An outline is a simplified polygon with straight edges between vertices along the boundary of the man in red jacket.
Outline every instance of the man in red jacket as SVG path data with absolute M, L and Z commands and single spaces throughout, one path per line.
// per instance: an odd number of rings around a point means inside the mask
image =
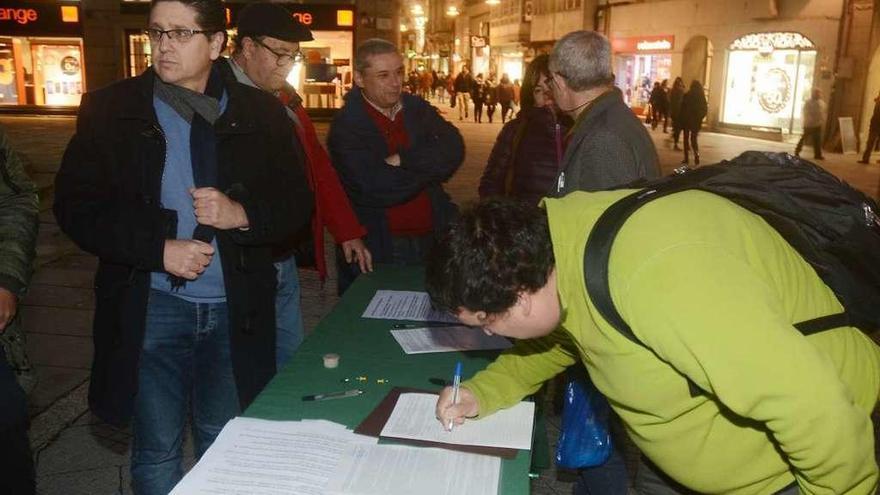
M 303 59 L 298 42 L 313 40 L 312 33 L 280 5 L 268 3 L 253 3 L 242 9 L 238 19 L 238 32 L 233 55 L 229 62 L 239 82 L 260 88 L 277 96 L 284 103 L 297 137 L 296 148 L 304 155 L 308 180 L 315 197 L 315 212 L 311 224 L 315 262 L 322 280 L 326 277 L 326 265 L 323 248 L 323 227 L 327 227 L 341 247 L 345 260 L 349 263 L 356 263 L 362 272 L 372 271 L 372 256 L 362 240 L 367 231 L 359 222 L 332 166 L 327 153 L 318 140 L 314 127 L 302 105 L 302 100 L 286 79 L 294 65 Z M 288 248 L 276 265 L 278 272 L 278 292 L 276 302 L 276 316 L 278 325 L 277 346 L 277 363 L 279 368 L 288 360 L 303 339 L 303 328 L 300 306 L 300 292 L 296 261 Z

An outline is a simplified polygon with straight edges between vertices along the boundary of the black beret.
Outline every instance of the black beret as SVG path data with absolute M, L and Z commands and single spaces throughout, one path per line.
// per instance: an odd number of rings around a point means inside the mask
M 248 4 L 238 15 L 237 31 L 239 38 L 248 37 L 255 38 L 261 36 L 266 36 L 289 42 L 312 41 L 314 38 L 310 30 L 294 18 L 291 13 L 281 6 L 273 3 L 261 2 Z

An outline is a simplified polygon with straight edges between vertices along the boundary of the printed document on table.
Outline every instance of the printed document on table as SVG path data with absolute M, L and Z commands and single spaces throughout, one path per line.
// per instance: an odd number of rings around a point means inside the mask
M 394 408 L 380 435 L 384 437 L 411 439 L 459 445 L 469 445 L 527 450 L 531 448 L 534 407 L 533 402 L 521 402 L 510 408 L 501 410 L 485 418 L 477 420 L 466 420 L 463 425 L 456 425 L 452 431 L 446 431 L 435 417 L 435 407 L 438 396 L 433 394 L 405 393 L 400 395 Z
M 484 495 L 498 495 L 501 459 L 497 457 L 451 451 L 450 450 L 393 445 L 379 445 L 353 444 L 346 449 L 327 488 L 326 494 L 339 495 L 446 495 L 451 494 Z
M 506 349 L 512 347 L 512 343 L 507 339 L 498 335 L 486 335 L 481 329 L 464 326 L 450 326 L 448 327 L 434 327 L 391 330 L 392 335 L 406 354 L 415 354 L 460 351 L 485 350 L 493 350 Z
M 429 296 L 426 292 L 412 291 L 378 290 L 368 305 L 362 316 L 365 318 L 422 321 L 459 323 L 457 319 L 445 312 L 433 310 Z
M 322 495 L 342 455 L 351 443 L 375 443 L 376 439 L 355 434 L 343 426 L 325 421 L 272 421 L 248 418 L 235 418 L 228 422 L 215 441 L 202 458 L 174 489 L 170 495 L 284 495 L 293 493 L 305 495 Z

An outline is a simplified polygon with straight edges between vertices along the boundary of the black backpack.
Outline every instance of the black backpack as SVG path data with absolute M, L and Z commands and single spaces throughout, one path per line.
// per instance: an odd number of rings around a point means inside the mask
M 618 231 L 632 213 L 652 200 L 681 191 L 697 189 L 720 195 L 759 215 L 782 235 L 814 269 L 841 302 L 844 312 L 793 324 L 804 335 L 850 325 L 869 333 L 880 328 L 880 219 L 876 202 L 816 165 L 787 154 L 749 151 L 732 160 L 692 170 L 677 170 L 678 174 L 636 185 L 642 189 L 616 202 L 602 214 L 589 235 L 584 256 L 584 274 L 589 297 L 605 320 L 626 337 L 641 345 L 629 326 L 618 313 L 611 298 L 608 280 L 608 265 L 611 248 Z

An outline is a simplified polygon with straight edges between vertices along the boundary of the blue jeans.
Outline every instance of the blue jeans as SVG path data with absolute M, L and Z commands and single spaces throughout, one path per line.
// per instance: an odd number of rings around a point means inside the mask
M 277 271 L 276 320 L 277 333 L 276 338 L 276 367 L 279 371 L 285 363 L 290 359 L 304 338 L 304 328 L 301 307 L 301 290 L 295 258 L 292 256 L 286 260 L 274 263 Z
M 191 404 L 196 457 L 201 457 L 227 422 L 240 412 L 230 353 L 228 315 L 226 303 L 195 303 L 152 289 L 149 298 L 144 339 L 141 354 L 138 380 L 139 390 L 135 398 L 131 465 L 132 487 L 137 495 L 166 495 L 182 477 L 182 446 L 189 405 Z

